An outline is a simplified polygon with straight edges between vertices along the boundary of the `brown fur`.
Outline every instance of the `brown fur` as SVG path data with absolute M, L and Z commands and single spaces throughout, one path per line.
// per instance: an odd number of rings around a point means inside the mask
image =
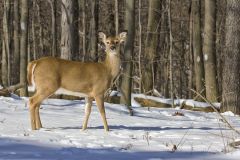
M 118 52 L 119 50 L 120 42 L 124 41 L 126 36 L 126 32 L 123 32 L 118 36 L 114 38 L 106 38 L 105 33 L 98 33 L 103 42 L 106 46 L 106 57 L 105 61 L 101 63 L 93 62 L 80 62 L 65 60 L 57 58 L 49 57 L 45 57 L 35 61 L 29 63 L 28 68 L 28 80 L 30 85 L 33 85 L 32 78 L 33 77 L 35 83 L 36 89 L 36 93 L 29 100 L 29 105 L 31 121 L 31 125 L 33 130 L 38 129 L 42 127 L 39 112 L 40 105 L 43 100 L 47 98 L 51 95 L 55 93 L 58 89 L 63 88 L 69 92 L 80 93 L 87 95 L 85 111 L 85 118 L 82 129 L 84 130 L 87 128 L 87 124 L 91 109 L 93 99 L 95 99 L 100 113 L 101 114 L 105 130 L 108 131 L 108 126 L 105 113 L 104 102 L 104 94 L 110 86 L 112 82 L 117 75 L 120 69 L 120 57 Z M 32 76 L 32 70 L 35 63 L 36 64 L 34 72 Z

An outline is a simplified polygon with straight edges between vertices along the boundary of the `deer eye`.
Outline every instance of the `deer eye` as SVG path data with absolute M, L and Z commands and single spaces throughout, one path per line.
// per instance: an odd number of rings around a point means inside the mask
M 115 44 L 118 44 L 120 42 L 116 41 L 115 40 Z
M 108 41 L 105 43 L 110 44 L 110 42 Z

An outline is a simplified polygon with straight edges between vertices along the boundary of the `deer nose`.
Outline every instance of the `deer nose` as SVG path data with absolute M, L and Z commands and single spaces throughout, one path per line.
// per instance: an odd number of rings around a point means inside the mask
M 117 48 L 115 46 L 111 46 L 110 48 L 111 50 L 115 50 Z

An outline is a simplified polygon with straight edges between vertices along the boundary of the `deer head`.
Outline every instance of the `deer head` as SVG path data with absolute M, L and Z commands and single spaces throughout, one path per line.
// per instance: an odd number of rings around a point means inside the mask
M 105 50 L 108 55 L 108 53 L 111 54 L 116 54 L 120 53 L 118 51 L 121 43 L 123 43 L 126 39 L 127 33 L 125 30 L 123 33 L 122 31 L 119 35 L 115 36 L 106 37 L 106 36 L 103 32 L 99 32 L 99 37 L 101 40 L 101 41 L 105 46 Z

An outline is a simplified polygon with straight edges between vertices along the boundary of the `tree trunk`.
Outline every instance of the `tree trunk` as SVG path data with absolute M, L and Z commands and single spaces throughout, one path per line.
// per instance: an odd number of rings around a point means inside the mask
M 4 0 L 3 20 L 2 25 L 3 23 L 3 37 L 2 44 L 3 48 L 2 49 L 2 83 L 5 87 L 9 85 L 9 72 L 10 72 L 9 68 L 9 64 L 10 48 L 9 26 L 10 4 L 9 0 Z
M 80 0 L 80 3 L 79 1 L 82 11 L 82 52 L 83 50 L 82 55 L 82 61 L 85 61 L 86 51 L 86 8 L 85 10 L 86 6 L 86 0 Z
M 89 55 L 87 55 L 87 59 L 93 61 L 98 61 L 98 53 L 97 55 L 98 47 L 97 45 L 98 41 L 97 37 L 98 25 L 98 7 L 99 1 L 97 0 L 93 0 L 89 3 L 91 3 L 91 15 L 89 37 L 90 35 L 89 41 L 90 39 L 88 52 Z
M 170 81 L 170 93 L 171 91 L 172 109 L 174 106 L 174 96 L 173 81 L 173 52 L 172 54 L 173 47 L 173 43 L 172 28 L 171 12 L 171 0 L 168 0 L 168 17 L 169 33 L 169 45 L 170 43 L 169 50 L 169 69 L 170 79 L 169 77 Z
M 216 102 L 218 97 L 217 79 L 216 66 L 215 44 L 216 36 L 216 0 L 205 0 L 205 10 L 204 29 L 204 40 L 203 47 L 204 59 L 205 79 L 206 93 L 206 97 L 209 101 L 214 102 Z
M 69 59 L 69 60 L 75 57 L 75 54 L 78 54 L 78 36 L 75 35 L 78 35 L 77 24 L 78 21 L 77 20 L 76 10 L 77 2 L 76 0 L 62 0 L 62 8 L 61 27 L 61 58 L 65 59 Z
M 193 22 L 192 23 L 193 27 L 192 36 L 192 42 L 194 59 L 195 81 L 196 87 L 196 91 L 200 93 L 205 96 L 204 77 L 204 68 L 202 51 L 202 47 L 201 32 L 201 7 L 200 0 L 194 0 L 196 1 L 192 1 L 192 10 L 191 8 L 192 14 L 192 18 Z
M 39 2 L 34 2 L 35 5 L 36 3 L 37 11 L 38 24 L 39 30 L 38 34 L 39 40 L 38 51 L 37 55 L 38 53 L 38 57 L 39 57 L 43 56 L 44 52 L 43 54 L 43 47 L 44 49 L 43 42 L 43 29 L 41 19 L 40 9 L 40 5 Z
M 188 97 L 189 99 L 193 98 L 193 94 L 191 90 L 189 90 L 193 88 L 193 64 L 194 66 L 193 62 L 194 58 L 193 53 L 193 44 L 192 46 L 193 40 L 193 12 L 190 10 L 192 10 L 192 6 L 191 4 L 189 10 L 190 8 L 189 23 L 189 46 L 188 63 L 189 67 L 188 72 Z M 192 4 L 192 1 L 191 2 Z
M 126 0 L 125 22 L 125 28 L 128 32 L 128 35 L 125 43 L 124 54 L 124 58 L 125 62 L 123 66 L 123 73 L 121 84 L 121 89 L 122 95 L 120 100 L 121 102 L 122 103 L 129 107 L 130 113 L 132 116 L 131 107 L 130 109 L 131 103 L 131 99 L 132 79 L 132 68 L 133 70 L 132 58 L 134 47 L 135 27 L 135 0 Z
M 225 45 L 225 49 L 223 55 L 224 55 L 223 72 L 223 79 L 222 83 L 223 91 L 222 95 L 223 99 L 223 102 L 221 106 L 221 110 L 224 111 L 232 111 L 233 113 L 240 114 L 240 69 L 239 71 L 240 65 L 240 29 L 239 31 L 240 21 L 239 19 L 240 15 L 240 0 L 228 0 L 227 3 L 227 11 L 226 22 L 225 26 L 226 30 L 225 36 L 226 38 Z
M 119 13 L 118 0 L 115 0 L 115 32 L 117 36 L 119 32 Z
M 25 87 L 20 90 L 20 96 L 27 96 L 27 81 L 26 77 L 27 69 L 27 54 L 28 30 L 28 6 L 29 0 L 22 0 L 21 7 L 21 18 L 20 22 L 21 26 L 21 30 L 20 47 L 20 83 L 25 85 Z
M 55 10 L 56 12 L 55 6 L 56 8 L 55 3 L 56 5 L 56 0 L 48 0 L 49 3 L 51 7 L 51 19 L 52 19 L 51 23 L 52 21 L 51 26 L 51 34 L 52 32 L 51 36 L 52 35 L 51 39 L 52 37 L 52 43 L 51 48 L 52 46 L 51 53 L 52 51 L 51 55 L 54 57 L 56 56 L 57 52 L 57 46 L 56 48 L 57 41 L 56 26 L 56 15 Z
M 19 37 L 19 1 L 14 1 L 14 23 L 13 21 L 14 27 L 13 25 L 14 29 L 14 50 L 13 65 L 14 63 L 13 68 L 14 78 L 12 78 L 13 80 L 13 84 L 15 84 L 19 83 L 19 75 L 20 59 L 20 54 Z
M 32 44 L 33 59 L 36 60 L 37 56 L 36 40 L 35 23 L 35 11 L 34 11 L 33 11 L 32 16 L 32 40 L 33 46 Z M 34 10 L 34 9 L 36 6 L 36 1 L 33 1 L 32 6 L 33 4 L 33 9 Z
M 141 68 L 142 68 L 141 66 L 142 62 L 141 64 L 142 49 L 142 31 L 141 16 L 141 11 L 142 3 L 141 1 L 143 0 L 139 0 L 138 5 L 138 20 L 139 32 L 138 36 L 139 34 L 139 45 L 138 60 L 138 64 L 139 80 L 140 78 L 139 85 L 139 92 L 141 92 L 142 86 L 142 72 Z
M 158 31 L 160 27 L 159 26 L 161 17 L 160 13 L 161 7 L 161 1 L 159 0 L 149 0 L 148 18 L 147 33 L 147 37 L 145 43 L 145 50 L 144 59 L 145 63 L 143 64 L 142 65 L 142 89 L 144 93 L 148 93 L 152 91 L 153 91 L 153 86 L 154 78 L 153 72 L 154 74 L 153 67 L 153 61 L 156 56 L 157 52 L 158 41 L 159 35 L 158 36 L 159 31 Z

